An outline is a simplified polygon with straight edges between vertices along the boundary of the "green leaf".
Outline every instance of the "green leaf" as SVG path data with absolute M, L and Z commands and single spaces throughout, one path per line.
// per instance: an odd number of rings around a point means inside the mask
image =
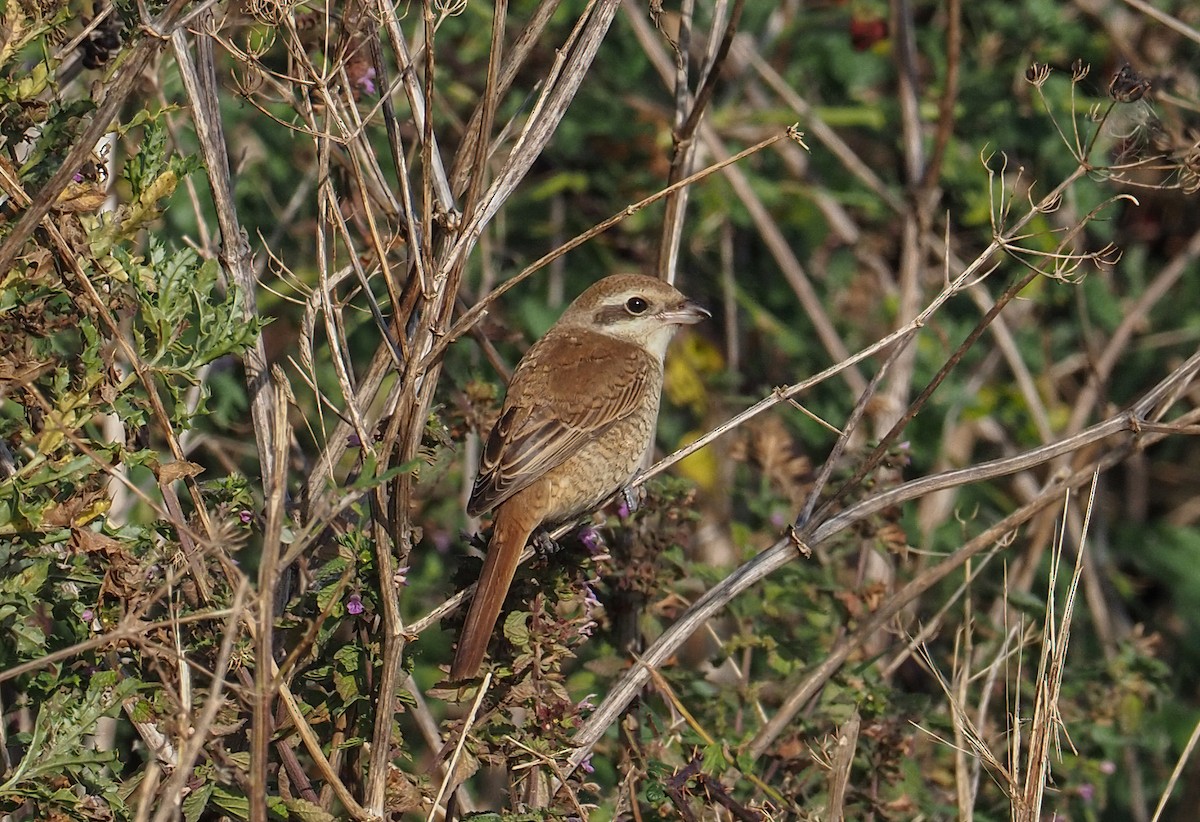
M 13 793 L 36 795 L 36 782 L 41 779 L 64 775 L 84 765 L 109 763 L 115 758 L 115 752 L 97 752 L 86 740 L 102 717 L 115 715 L 119 711 L 123 701 L 137 691 L 138 683 L 132 679 L 119 679 L 114 672 L 102 672 L 93 677 L 85 693 L 65 687 L 55 691 L 39 711 L 25 756 L 12 771 L 9 778 L 0 788 L 0 794 Z
M 521 611 L 514 611 L 506 617 L 503 630 L 505 637 L 517 648 L 524 648 L 528 647 L 530 639 L 529 620 L 531 615 L 527 612 Z
M 285 802 L 291 817 L 302 822 L 337 822 L 337 818 L 331 815 L 319 806 L 306 800 L 295 798 Z
M 167 133 L 164 119 L 145 119 L 141 142 L 138 143 L 138 151 L 127 160 L 125 166 L 125 176 L 132 188 L 133 198 L 136 200 L 166 168 L 166 145 Z
M 703 749 L 703 769 L 709 773 L 719 773 L 725 770 L 729 764 L 722 745 L 718 744 L 706 745 Z
M 222 786 L 214 785 L 212 792 L 212 803 L 235 818 L 245 820 L 249 818 L 249 800 L 244 795 L 233 793 Z
M 182 803 L 182 809 L 185 822 L 198 822 L 209 804 L 216 786 L 209 782 L 205 781 L 197 787 L 192 789 Z
M 354 483 L 350 486 L 350 490 L 360 492 L 374 489 L 396 477 L 416 470 L 421 465 L 421 459 L 412 460 L 395 467 L 387 469 L 380 474 L 376 474 L 377 462 L 373 456 L 369 455 L 364 460 L 364 469 Z

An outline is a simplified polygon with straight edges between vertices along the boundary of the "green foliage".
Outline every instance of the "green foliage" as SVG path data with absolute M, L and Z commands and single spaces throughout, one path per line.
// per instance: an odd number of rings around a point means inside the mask
M 103 768 L 113 765 L 114 755 L 97 752 L 85 737 L 95 731 L 97 723 L 102 717 L 111 717 L 120 710 L 122 703 L 138 690 L 138 682 L 121 677 L 116 671 L 100 672 L 92 677 L 85 692 L 66 688 L 55 691 L 39 708 L 32 732 L 27 739 L 17 738 L 27 752 L 0 786 L 0 797 L 10 801 L 14 797 L 23 797 L 43 805 L 82 809 L 84 802 L 71 790 L 54 787 L 54 782 L 68 776 L 86 785 L 99 788 L 105 802 L 121 806 L 113 784 L 103 777 Z
M 2 664 L 11 664 L 17 660 L 36 658 L 46 650 L 46 636 L 41 627 L 25 621 L 25 615 L 33 613 L 47 579 L 50 565 L 49 560 L 30 564 L 18 573 L 0 581 L 0 623 L 5 633 L 5 641 L 0 648 L 12 650 L 11 656 L 7 650 L 0 651 Z
M 181 157 L 169 140 L 162 115 L 142 111 L 124 125 L 143 136 L 118 180 L 108 181 L 97 161 L 88 164 L 60 199 L 53 215 L 59 239 L 41 232 L 28 239 L 16 264 L 0 278 L 0 426 L 4 439 L 0 492 L 0 662 L 5 672 L 110 630 L 126 618 L 161 620 L 171 587 L 164 584 L 180 552 L 179 520 L 169 521 L 150 475 L 173 461 L 163 441 L 146 437 L 149 430 L 179 432 L 207 425 L 205 366 L 242 353 L 258 339 L 264 321 L 248 317 L 243 295 L 221 281 L 217 264 L 175 241 L 140 233 L 153 224 L 180 181 L 200 167 L 196 157 Z M 0 804 L 8 811 L 23 802 L 46 818 L 86 818 L 104 808 L 109 818 L 133 819 L 128 800 L 141 775 L 124 771 L 131 750 L 124 736 L 107 750 L 95 744 L 101 718 L 158 727 L 177 710 L 154 656 L 124 645 L 120 654 L 74 654 L 66 665 L 35 664 L 3 686 L 5 711 L 16 705 L 33 717 L 31 728 L 6 736 L 14 765 L 0 776 Z M 20 167 L 6 166 L 27 191 L 36 192 L 58 167 L 94 106 L 89 99 L 37 99 L 54 81 L 50 62 L 34 62 L 32 72 L 20 77 L 0 53 L 0 134 L 10 146 L 29 137 Z M 257 506 L 244 478 L 229 475 L 207 484 L 199 499 L 234 529 L 228 548 L 237 547 L 239 513 Z M 212 769 L 198 771 L 197 790 L 185 802 L 185 817 L 198 820 L 209 801 L 234 813 L 239 799 L 222 788 L 223 778 Z M 28 30 L 27 7 L 9 3 L 3 13 L 29 43 L 50 36 L 73 19 L 66 10 Z M 131 481 L 151 504 L 123 524 L 109 518 L 113 498 L 106 489 Z M 108 182 L 129 193 L 125 204 L 113 212 L 97 212 Z M 204 660 L 220 644 L 205 630 L 190 638 L 189 652 Z M 105 416 L 130 433 L 114 442 Z
M 748 4 L 694 146 L 695 168 L 800 121 L 808 150 L 783 141 L 693 185 L 682 230 L 680 286 L 714 310 L 715 320 L 679 336 L 666 371 L 657 442 L 660 452 L 690 442 L 763 399 L 882 339 L 931 302 L 968 261 L 984 256 L 965 286 L 928 317 L 905 356 L 885 347 L 750 420 L 649 483 L 634 512 L 615 504 L 519 572 L 489 649 L 492 679 L 466 728 L 480 683 L 443 681 L 459 616 L 440 608 L 478 575 L 462 508 L 476 451 L 499 409 L 504 372 L 556 320 L 564 303 L 601 273 L 652 269 L 663 231 L 660 203 L 574 250 L 488 306 L 487 315 L 439 356 L 427 358 L 475 298 L 574 235 L 666 185 L 680 143 L 674 79 L 681 4 L 667 2 L 651 21 L 627 3 L 541 155 L 483 230 L 477 250 L 445 265 L 531 118 L 549 116 L 533 103 L 579 46 L 565 43 L 585 3 L 562 3 L 511 79 L 485 135 L 486 164 L 442 202 L 426 163 L 434 147 L 410 110 L 418 86 L 446 167 L 488 83 L 501 77 L 536 3 L 510 3 L 500 75 L 489 80 L 491 4 L 428 4 L 436 19 L 252 3 L 236 15 L 188 18 L 188 42 L 204 85 L 216 78 L 215 138 L 230 150 L 235 202 L 216 204 L 202 170 L 196 118 L 171 48 L 161 48 L 120 109 L 112 138 L 75 175 L 28 236 L 11 236 L 23 212 L 53 176 L 168 3 L 0 3 L 0 240 L 20 243 L 10 269 L 0 272 L 0 709 L 5 723 L 9 770 L 0 773 L 0 811 L 16 818 L 136 819 L 179 799 L 186 820 L 352 818 L 336 786 L 362 802 L 383 781 L 383 813 L 426 818 L 452 751 L 480 806 L 510 804 L 470 819 L 829 817 L 835 760 L 846 776 L 845 819 L 956 818 L 968 792 L 976 819 L 1016 816 L 1004 769 L 977 765 L 965 723 L 975 722 L 991 757 L 1023 773 L 1047 624 L 1062 617 L 1067 580 L 1050 581 L 1050 513 L 1015 528 L 968 568 L 916 590 L 918 581 L 1064 473 L 1127 445 L 1118 435 L 1015 471 L 873 510 L 722 606 L 720 613 L 657 669 L 582 766 L 566 770 L 567 758 L 600 701 L 699 598 L 796 528 L 825 523 L 920 478 L 1031 451 L 1128 406 L 1194 350 L 1200 336 L 1200 279 L 1190 276 L 1196 230 L 1193 86 L 1185 43 L 1157 23 L 1107 1 L 1087 12 L 1050 0 L 961 4 L 962 50 L 947 43 L 951 5 L 909 4 L 906 31 L 892 31 L 895 3 Z M 1110 471 L 1092 510 L 1085 597 L 1077 601 L 1056 710 L 1071 741 L 1049 759 L 1055 789 L 1042 813 L 1084 819 L 1146 818 L 1197 720 L 1196 447 L 1184 437 L 1169 438 Z M 1041 273 L 967 351 L 875 466 L 860 472 L 879 439 L 979 324 L 987 305 L 1033 266 Z M 256 256 L 260 290 L 250 295 L 233 286 L 221 261 L 238 239 L 219 236 L 216 208 L 232 208 Z M 838 432 L 885 360 L 891 369 L 839 455 L 810 520 L 801 516 Z M 166 794 L 172 770 L 149 782 L 154 733 L 178 751 L 202 733 L 199 756 L 174 797 Z M 251 790 L 257 681 L 274 688 L 267 713 L 265 792 Z M 699 3 L 690 33 L 689 82 L 712 47 L 713 3 Z M 1125 58 L 1150 77 L 1152 94 L 1124 102 L 1108 88 Z M 66 66 L 112 34 L 114 51 L 68 83 Z M 240 360 L 262 337 L 271 371 L 248 376 Z M 1030 205 L 1084 164 L 1060 201 L 1029 214 Z M 1182 382 L 1170 393 L 1172 414 L 1194 411 L 1194 390 Z M 276 419 L 250 418 L 249 376 Z M 260 617 L 272 616 L 271 660 L 258 659 Z M 397 65 L 395 22 L 412 50 L 413 65 Z M 757 753 L 771 717 L 796 709 Z M 1004 252 L 985 249 L 1029 215 Z M 517 809 L 521 796 L 547 795 L 550 808 Z M 509 776 L 507 800 L 480 766 Z M 1076 529 L 1082 508 L 1073 497 L 1065 518 Z M 1120 10 L 1121 44 L 1105 21 Z M 1145 443 L 1170 426 L 1135 432 Z

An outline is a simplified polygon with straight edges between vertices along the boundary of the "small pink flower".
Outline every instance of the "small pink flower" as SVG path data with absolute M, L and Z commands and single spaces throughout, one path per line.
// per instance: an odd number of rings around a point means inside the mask
M 352 615 L 360 615 L 365 611 L 365 607 L 362 602 L 359 594 L 355 593 L 350 596 L 347 602 L 346 607 L 347 612 Z

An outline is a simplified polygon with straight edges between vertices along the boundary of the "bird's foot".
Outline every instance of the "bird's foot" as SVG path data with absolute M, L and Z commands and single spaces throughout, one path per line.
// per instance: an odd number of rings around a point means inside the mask
M 549 532 L 543 529 L 538 529 L 531 540 L 531 544 L 538 556 L 544 559 L 562 550 L 562 546 L 550 536 Z
M 645 496 L 645 492 L 644 487 L 623 486 L 620 490 L 620 504 L 618 508 L 618 514 L 620 518 L 624 519 L 634 513 L 640 508 L 641 502 Z

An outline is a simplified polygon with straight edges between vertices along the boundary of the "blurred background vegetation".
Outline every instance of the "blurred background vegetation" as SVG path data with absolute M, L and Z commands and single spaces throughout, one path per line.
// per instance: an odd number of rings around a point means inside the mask
M 518 818 L 1186 820 L 1200 807 L 1200 536 L 1197 357 L 1200 334 L 1200 6 L 1185 1 L 643 0 L 370 3 L 7 0 L 0 13 L 0 813 L 13 820 L 437 818 L 489 810 Z M 713 310 L 714 319 L 679 336 L 669 358 L 656 457 L 701 440 L 707 445 L 648 477 L 636 512 L 614 503 L 517 576 L 488 680 L 460 690 L 443 683 L 459 621 L 456 595 L 477 576 L 481 527 L 462 511 L 480 448 L 519 355 L 591 281 L 620 270 L 660 274 Z M 686 631 L 668 631 L 707 591 L 716 605 Z M 666 186 L 708 168 L 679 195 Z

